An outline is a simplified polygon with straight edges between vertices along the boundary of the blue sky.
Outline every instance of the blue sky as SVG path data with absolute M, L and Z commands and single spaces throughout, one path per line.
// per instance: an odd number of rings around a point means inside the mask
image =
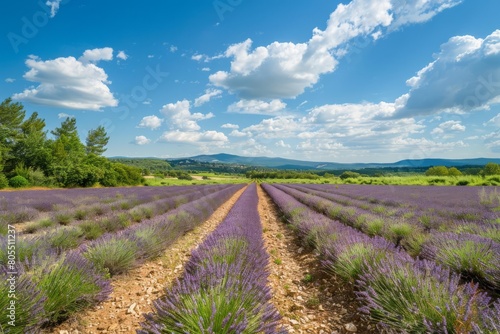
M 222 152 L 250 156 L 277 156 L 305 160 L 343 162 L 391 162 L 403 159 L 498 157 L 500 152 L 500 2 L 496 0 L 358 0 L 346 1 L 211 0 L 121 1 L 41 0 L 6 2 L 0 26 L 0 100 L 9 97 L 24 104 L 28 114 L 36 111 L 46 120 L 48 130 L 58 126 L 65 117 L 75 117 L 83 141 L 89 129 L 103 125 L 111 136 L 106 156 L 179 157 Z

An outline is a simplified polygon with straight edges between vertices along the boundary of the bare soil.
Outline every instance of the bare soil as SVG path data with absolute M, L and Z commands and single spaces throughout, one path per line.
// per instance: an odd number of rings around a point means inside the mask
M 344 333 L 378 333 L 375 328 L 366 317 L 357 310 L 360 306 L 356 300 L 353 287 L 339 278 L 326 273 L 321 268 L 318 257 L 313 250 L 303 247 L 294 232 L 280 219 L 280 215 L 275 205 L 263 189 L 259 186 L 259 212 L 264 231 L 264 239 L 265 245 L 271 257 L 270 264 L 270 285 L 273 291 L 273 303 L 282 316 L 282 324 L 291 333 L 317 333 L 321 334 Z

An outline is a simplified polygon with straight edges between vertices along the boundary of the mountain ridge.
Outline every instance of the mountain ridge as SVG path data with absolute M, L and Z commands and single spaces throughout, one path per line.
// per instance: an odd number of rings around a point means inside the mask
M 449 167 L 472 166 L 484 166 L 486 163 L 491 162 L 500 164 L 500 158 L 487 158 L 455 159 L 430 158 L 422 159 L 406 159 L 390 163 L 346 163 L 326 162 L 297 160 L 278 157 L 248 157 L 224 153 L 205 155 L 199 155 L 183 158 L 171 158 L 166 161 L 176 161 L 189 160 L 208 163 L 218 163 L 237 164 L 279 169 L 311 169 L 324 170 L 347 169 L 377 168 L 416 167 L 421 167 L 444 166 Z

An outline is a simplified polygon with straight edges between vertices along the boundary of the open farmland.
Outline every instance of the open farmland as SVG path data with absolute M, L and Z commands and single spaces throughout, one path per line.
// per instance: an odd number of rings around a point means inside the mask
M 381 333 L 499 333 L 500 295 L 500 190 L 496 187 L 427 187 L 336 185 L 250 184 L 165 187 L 145 187 L 2 192 L 0 197 L 2 230 L 0 249 L 2 296 L 8 296 L 13 287 L 16 297 L 15 326 L 10 326 L 10 298 L 1 299 L 0 324 L 6 333 L 177 333 Z M 14 232 L 16 241 L 13 248 L 8 236 Z

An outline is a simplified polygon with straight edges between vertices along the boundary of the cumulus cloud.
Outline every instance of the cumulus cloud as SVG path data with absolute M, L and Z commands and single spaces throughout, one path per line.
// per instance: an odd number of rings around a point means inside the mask
M 167 117 L 168 122 L 171 128 L 186 131 L 197 131 L 201 129 L 197 122 L 199 121 L 208 119 L 214 117 L 214 114 L 210 113 L 206 114 L 198 113 L 190 113 L 190 102 L 187 100 L 182 100 L 175 103 L 171 103 L 164 105 L 160 111 L 163 115 Z
M 431 134 L 443 134 L 447 132 L 461 132 L 465 131 L 466 127 L 462 125 L 460 121 L 456 121 L 450 120 L 452 121 L 447 121 L 442 123 L 431 132 Z
M 99 61 L 104 60 L 108 61 L 113 59 L 113 49 L 109 47 L 104 47 L 106 48 L 97 48 L 90 50 L 86 50 L 83 54 L 78 60 L 82 63 L 86 64 L 89 63 L 95 63 Z
M 230 45 L 222 56 L 228 58 L 232 58 L 230 71 L 219 71 L 208 77 L 213 84 L 238 94 L 245 99 L 282 98 L 293 98 L 303 93 L 305 89 L 317 83 L 321 75 L 334 71 L 340 58 L 348 52 L 348 44 L 352 39 L 362 37 L 368 37 L 375 40 L 387 33 L 407 24 L 424 22 L 446 9 L 454 6 L 462 2 L 457 0 L 413 0 L 409 1 L 397 0 L 353 0 L 347 5 L 339 4 L 335 11 L 331 13 L 325 30 L 315 28 L 309 41 L 305 43 L 290 43 L 275 42 L 265 46 L 259 46 L 252 49 L 252 40 L 248 39 L 242 42 Z
M 441 51 L 436 55 L 436 59 L 417 73 L 417 75 L 409 79 L 407 83 L 411 88 L 408 94 L 402 97 L 405 101 L 394 113 L 394 117 L 410 117 L 418 115 L 428 115 L 441 112 L 449 112 L 460 113 L 489 108 L 493 104 L 500 103 L 500 68 L 498 64 L 500 60 L 500 30 L 496 30 L 484 39 L 467 36 L 455 36 L 441 46 Z
M 84 58 L 85 62 L 72 57 L 62 57 L 51 60 L 44 61 L 35 56 L 31 56 L 25 63 L 30 69 L 23 76 L 26 80 L 39 83 L 38 86 L 29 88 L 20 93 L 13 95 L 13 99 L 28 101 L 33 103 L 72 109 L 89 110 L 99 111 L 106 107 L 113 107 L 118 105 L 118 101 L 115 99 L 108 86 L 109 82 L 108 77 L 104 70 L 93 63 L 99 60 L 107 60 L 112 59 L 112 48 L 104 48 L 111 50 L 111 54 L 107 51 L 87 50 L 80 59 Z
M 124 60 L 127 60 L 128 59 L 128 55 L 123 51 L 119 51 L 117 55 L 117 58 Z
M 171 53 L 175 53 L 178 49 L 178 47 L 173 45 L 171 45 L 169 49 Z
M 135 144 L 140 145 L 145 145 L 151 143 L 151 140 L 146 137 L 142 135 L 135 137 Z
M 223 92 L 221 90 L 215 89 L 207 89 L 203 95 L 197 98 L 196 98 L 194 103 L 195 107 L 198 107 L 208 102 L 213 98 L 220 97 L 220 96 Z
M 228 134 L 233 137 L 251 137 L 251 132 L 243 132 L 236 129 L 230 132 L 232 133 Z
M 228 139 L 223 133 L 215 131 L 190 131 L 174 130 L 170 131 L 164 132 L 160 139 L 161 141 L 181 143 L 196 144 L 203 144 L 209 142 L 215 145 L 222 145 L 228 141 Z
M 239 125 L 228 123 L 224 124 L 220 127 L 222 128 L 231 129 L 239 129 Z
M 48 1 L 47 0 L 46 5 L 50 7 L 51 14 L 50 15 L 51 18 L 55 17 L 55 14 L 56 16 L 58 9 L 59 11 L 60 4 L 62 0 L 54 0 L 52 1 Z
M 291 146 L 290 145 L 285 143 L 283 140 L 280 140 L 274 144 L 278 147 L 283 148 L 291 148 Z
M 60 119 L 73 118 L 76 116 L 72 115 L 65 113 L 58 113 L 58 118 Z
M 283 103 L 281 100 L 275 99 L 273 101 L 267 102 L 260 100 L 241 100 L 228 106 L 227 112 L 245 114 L 271 115 L 276 114 L 286 108 L 286 103 Z
M 11 78 L 6 78 L 5 81 L 7 83 L 11 83 L 15 82 L 15 79 Z
M 160 118 L 155 115 L 150 115 L 152 116 L 147 116 L 143 117 L 138 126 L 140 128 L 148 128 L 152 130 L 154 130 L 160 127 L 162 124 L 164 120 Z
M 184 143 L 189 144 L 204 145 L 209 143 L 216 146 L 223 146 L 228 140 L 225 134 L 221 132 L 210 130 L 203 131 L 197 122 L 215 117 L 212 113 L 205 114 L 199 113 L 191 113 L 190 108 L 190 101 L 185 100 L 175 102 L 164 105 L 160 111 L 165 116 L 170 129 L 170 130 L 163 133 L 159 140 L 166 142 Z
M 197 61 L 201 61 L 205 56 L 200 54 L 196 54 L 192 56 L 191 59 Z

